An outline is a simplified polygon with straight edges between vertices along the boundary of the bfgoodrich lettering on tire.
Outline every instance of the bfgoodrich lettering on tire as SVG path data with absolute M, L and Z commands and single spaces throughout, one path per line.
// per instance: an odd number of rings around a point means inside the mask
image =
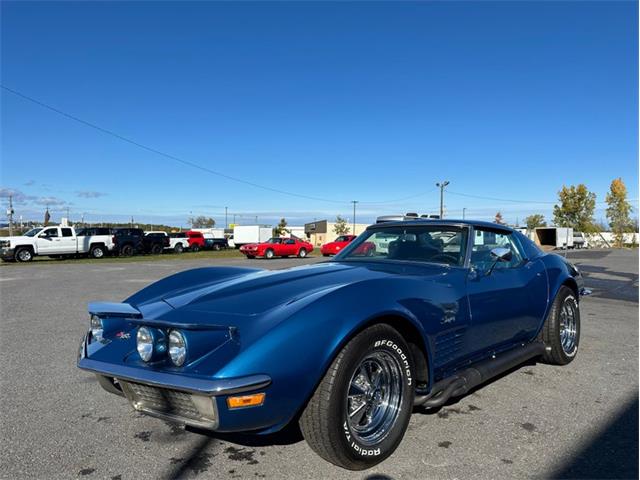
M 546 347 L 546 351 L 543 358 L 545 362 L 557 365 L 565 365 L 571 362 L 576 356 L 578 349 L 580 337 L 580 313 L 578 300 L 573 290 L 563 285 L 559 290 L 550 310 L 542 330 L 542 339 Z
M 363 470 L 379 463 L 392 454 L 402 440 L 408 424 L 412 408 L 414 395 L 413 360 L 408 346 L 400 334 L 387 324 L 377 324 L 363 331 L 355 337 L 342 349 L 333 362 L 301 415 L 300 426 L 305 439 L 313 450 L 329 462 L 349 470 Z

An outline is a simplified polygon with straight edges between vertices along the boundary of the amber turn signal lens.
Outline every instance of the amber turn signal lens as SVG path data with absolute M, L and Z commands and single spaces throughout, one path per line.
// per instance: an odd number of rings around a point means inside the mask
M 256 406 L 260 406 L 264 403 L 265 393 L 260 393 L 256 394 L 242 396 L 230 397 L 227 398 L 227 404 L 230 409 L 247 407 Z

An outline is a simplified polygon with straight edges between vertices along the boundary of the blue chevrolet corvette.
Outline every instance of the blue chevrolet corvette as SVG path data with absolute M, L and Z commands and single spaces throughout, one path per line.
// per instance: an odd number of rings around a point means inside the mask
M 226 267 L 201 268 L 178 273 L 148 286 L 121 303 L 90 303 L 90 327 L 80 346 L 78 367 L 96 374 L 101 386 L 109 392 L 126 397 L 137 411 L 180 423 L 221 432 L 271 433 L 297 421 L 307 442 L 321 457 L 343 468 L 358 470 L 373 466 L 393 453 L 404 435 L 414 405 L 433 409 L 533 357 L 557 365 L 566 365 L 576 357 L 580 334 L 579 296 L 589 293 L 577 268 L 560 256 L 543 252 L 525 236 L 509 228 L 490 223 L 466 221 L 416 220 L 372 225 L 331 261 L 279 271 Z M 366 241 L 374 250 L 358 248 Z

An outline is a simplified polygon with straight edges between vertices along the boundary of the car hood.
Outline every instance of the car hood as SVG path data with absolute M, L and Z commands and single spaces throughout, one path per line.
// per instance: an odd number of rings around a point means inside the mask
M 157 298 L 147 303 L 143 302 L 135 306 L 146 316 L 154 313 L 166 313 L 172 321 L 197 317 L 198 321 L 229 325 L 234 323 L 233 319 L 261 315 L 283 306 L 291 306 L 298 302 L 351 284 L 385 277 L 403 275 L 438 276 L 448 271 L 447 266 L 429 265 L 421 266 L 374 262 L 325 262 L 318 264 L 274 271 L 264 270 L 247 272 L 239 268 L 239 274 L 205 285 L 201 284 L 164 293 L 161 298 L 161 303 L 172 308 L 173 312 L 163 312 L 156 310 L 158 302 Z
M 5 237 L 0 237 L 0 240 L 5 241 L 10 241 L 14 242 L 23 241 L 32 241 L 36 238 L 35 237 L 23 236 L 3 236 Z

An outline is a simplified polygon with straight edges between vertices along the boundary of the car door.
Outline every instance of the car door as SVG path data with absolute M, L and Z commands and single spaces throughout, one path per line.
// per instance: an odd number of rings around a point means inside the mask
M 283 255 L 296 255 L 298 249 L 300 245 L 297 243 L 295 239 L 289 238 L 288 239 L 284 239 L 282 247 Z
M 45 255 L 54 254 L 58 253 L 60 240 L 59 231 L 58 227 L 48 227 L 38 234 L 36 241 L 37 249 L 39 255 Z
M 66 254 L 73 254 L 77 252 L 77 241 L 72 229 L 68 227 L 63 227 L 59 229 L 61 234 L 59 245 L 59 251 L 55 253 Z
M 471 319 L 472 336 L 470 346 L 473 354 L 480 354 L 489 350 L 498 350 L 519 341 L 526 341 L 532 339 L 541 324 L 547 305 L 547 278 L 544 265 L 540 259 L 531 260 L 527 259 L 518 241 L 510 231 L 490 228 L 475 228 L 472 235 L 469 273 L 467 279 L 467 288 Z M 511 250 L 511 259 L 507 261 L 496 261 L 490 251 L 496 248 L 506 248 Z

